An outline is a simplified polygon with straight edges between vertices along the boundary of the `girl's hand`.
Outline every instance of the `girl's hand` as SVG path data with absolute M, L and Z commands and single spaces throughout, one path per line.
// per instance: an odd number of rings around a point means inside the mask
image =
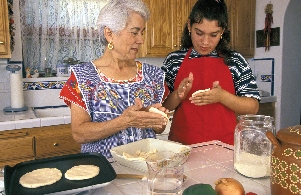
M 211 90 L 204 92 L 198 93 L 194 96 L 189 98 L 190 101 L 191 99 L 191 103 L 192 103 L 199 106 L 216 103 L 221 101 L 220 100 L 223 92 L 223 90 L 219 84 L 219 81 L 215 81 L 214 83 L 213 81 L 213 86 Z
M 191 73 L 189 73 L 189 76 L 183 79 L 180 84 L 177 90 L 178 98 L 181 100 L 185 99 L 192 86 L 193 80 L 193 74 Z

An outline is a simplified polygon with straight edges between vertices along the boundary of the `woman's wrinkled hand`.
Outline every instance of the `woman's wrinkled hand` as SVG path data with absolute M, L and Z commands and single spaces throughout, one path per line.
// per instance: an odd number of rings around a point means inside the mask
M 146 109 L 148 112 L 151 107 L 152 107 L 156 108 L 161 111 L 167 114 L 169 111 L 168 109 L 162 106 L 162 104 L 158 103 L 157 104 L 153 104 L 153 105 L 146 108 Z
M 213 81 L 213 86 L 211 90 L 195 94 L 194 96 L 189 98 L 189 99 L 191 102 L 192 103 L 199 106 L 216 103 L 220 102 L 223 91 L 223 90 L 219 84 L 219 81 L 215 81 L 214 83 Z
M 138 98 L 135 99 L 135 104 L 126 109 L 122 115 L 120 116 L 124 118 L 127 127 L 148 128 L 161 128 L 165 125 L 167 124 L 167 119 L 163 116 L 160 114 L 156 113 L 148 112 L 148 109 L 151 107 L 145 108 L 143 109 L 141 100 Z M 160 105 L 162 104 L 155 104 L 151 106 L 157 108 L 160 110 L 166 113 L 169 111 Z
M 177 90 L 178 96 L 179 99 L 181 100 L 185 99 L 192 86 L 193 80 L 193 74 L 190 72 L 188 77 L 184 78 L 181 82 Z

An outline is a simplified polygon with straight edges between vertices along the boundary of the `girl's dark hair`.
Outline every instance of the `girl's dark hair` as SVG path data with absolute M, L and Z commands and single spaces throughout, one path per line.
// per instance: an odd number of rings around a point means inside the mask
M 204 18 L 211 21 L 213 20 L 217 20 L 218 22 L 218 26 L 223 28 L 224 29 L 224 33 L 222 35 L 222 39 L 221 39 L 216 47 L 216 49 L 219 55 L 225 57 L 225 61 L 226 65 L 227 59 L 231 52 L 231 51 L 228 45 L 229 45 L 230 39 L 230 32 L 228 29 L 228 14 L 226 5 L 224 1 L 225 0 L 198 0 L 193 7 L 191 12 L 189 16 L 190 22 L 190 26 L 191 26 L 195 23 L 201 23 Z M 181 48 L 187 48 L 187 49 L 193 46 L 189 32 L 187 24 L 186 24 L 182 33 Z

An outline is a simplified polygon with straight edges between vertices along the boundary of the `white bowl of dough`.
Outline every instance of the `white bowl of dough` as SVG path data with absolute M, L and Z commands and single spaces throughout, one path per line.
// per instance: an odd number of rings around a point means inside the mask
M 163 140 L 152 138 L 145 139 L 134 142 L 128 144 L 115 147 L 110 150 L 113 157 L 116 162 L 127 167 L 132 168 L 139 171 L 146 172 L 148 171 L 146 160 L 147 156 L 157 153 L 164 152 L 168 151 L 177 154 L 183 154 L 188 157 L 191 151 L 191 147 L 175 142 Z

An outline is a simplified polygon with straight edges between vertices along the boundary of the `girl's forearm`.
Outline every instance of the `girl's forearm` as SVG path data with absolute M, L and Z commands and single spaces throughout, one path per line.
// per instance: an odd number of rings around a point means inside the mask
M 177 90 L 174 91 L 170 94 L 168 96 L 164 101 L 162 105 L 164 106 L 162 107 L 164 107 L 171 111 L 175 109 L 181 102 L 182 101 L 178 96 Z

